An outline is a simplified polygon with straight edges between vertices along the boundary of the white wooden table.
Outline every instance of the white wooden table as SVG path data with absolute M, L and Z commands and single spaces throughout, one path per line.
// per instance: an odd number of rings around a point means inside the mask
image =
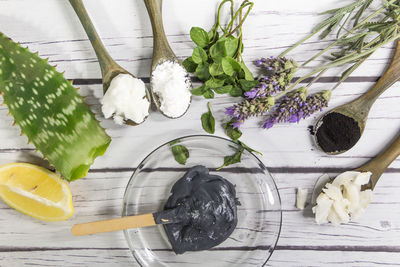
M 87 178 L 71 183 L 75 210 L 74 216 L 66 222 L 56 223 L 41 222 L 21 214 L 0 202 L 0 266 L 137 266 L 129 251 L 122 232 L 104 234 L 78 238 L 71 236 L 70 227 L 76 223 L 104 219 L 120 216 L 124 189 L 137 164 L 158 145 L 180 136 L 203 133 L 199 119 L 206 108 L 206 101 L 196 96 L 188 113 L 182 119 L 168 120 L 155 111 L 146 122 L 138 127 L 120 127 L 101 117 L 99 102 L 102 92 L 100 71 L 95 55 L 79 22 L 67 0 L 0 0 L 0 31 L 45 57 L 49 57 L 51 62 L 70 79 L 74 79 L 76 84 L 113 139 L 106 154 L 96 160 Z M 258 120 L 250 120 L 243 128 L 243 141 L 264 153 L 262 159 L 275 177 L 283 203 L 283 225 L 278 245 L 268 264 L 272 266 L 357 266 L 400 265 L 400 161 L 394 162 L 379 182 L 368 210 L 359 222 L 350 223 L 336 228 L 329 225 L 319 226 L 294 207 L 296 187 L 312 189 L 315 179 L 325 172 L 333 175 L 360 165 L 374 156 L 398 134 L 400 127 L 400 84 L 396 84 L 378 99 L 370 114 L 365 133 L 354 149 L 340 156 L 330 157 L 316 150 L 306 127 L 316 122 L 317 115 L 299 124 L 281 125 L 267 131 L 258 127 Z M 245 58 L 249 63 L 262 56 L 278 55 L 285 48 L 301 38 L 319 21 L 317 12 L 350 2 L 335 0 L 283 0 L 277 1 L 255 0 L 255 8 L 245 25 Z M 85 4 L 111 55 L 125 68 L 140 77 L 148 78 L 152 51 L 152 37 L 150 23 L 141 0 L 86 0 Z M 164 0 L 165 29 L 172 47 L 180 58 L 188 56 L 193 48 L 188 33 L 192 26 L 212 27 L 217 0 Z M 334 107 L 357 97 L 369 88 L 386 67 L 393 51 L 392 45 L 378 51 L 346 82 L 334 92 L 330 107 Z M 18 128 L 14 126 L 5 106 L 0 106 L 0 164 L 19 161 L 45 164 L 24 136 L 20 137 Z M 224 108 L 235 102 L 233 98 L 222 96 L 212 101 L 215 116 L 220 120 L 224 119 Z M 311 41 L 291 55 L 300 62 L 320 48 L 320 44 Z M 340 72 L 331 72 L 313 88 L 319 89 L 330 88 Z M 223 129 L 218 125 L 216 135 L 224 136 Z

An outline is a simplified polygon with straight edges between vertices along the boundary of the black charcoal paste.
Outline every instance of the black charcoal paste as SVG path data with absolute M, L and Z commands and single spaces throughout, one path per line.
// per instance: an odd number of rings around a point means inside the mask
M 168 214 L 175 217 L 169 219 L 179 222 L 174 223 L 164 224 L 165 230 L 173 249 L 176 254 L 181 254 L 187 251 L 195 251 L 206 250 L 218 245 L 227 239 L 237 226 L 237 205 L 241 205 L 236 197 L 235 186 L 225 179 L 217 175 L 211 175 L 206 167 L 198 165 L 189 169 L 185 175 L 174 184 L 171 191 L 171 195 L 166 203 L 165 208 L 159 215 Z M 155 215 L 156 222 L 159 220 L 165 220 L 165 217 Z
M 324 116 L 321 126 L 317 127 L 316 135 L 317 141 L 322 150 L 329 153 L 334 152 L 339 152 L 346 151 L 353 147 L 357 143 L 361 136 L 361 132 L 357 121 L 352 118 L 336 112 L 332 112 Z

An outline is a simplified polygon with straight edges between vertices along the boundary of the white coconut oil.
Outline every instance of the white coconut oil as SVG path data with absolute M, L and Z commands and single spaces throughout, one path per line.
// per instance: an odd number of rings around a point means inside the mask
M 129 74 L 120 74 L 113 78 L 108 89 L 105 94 L 101 102 L 102 106 L 102 111 L 106 119 L 107 118 L 114 118 L 115 123 L 122 125 L 125 120 L 131 120 L 138 124 L 142 123 L 149 114 L 150 103 L 146 96 L 146 90 L 144 82 L 141 80 L 136 78 Z
M 328 223 L 329 222 L 335 225 L 339 225 L 342 223 L 347 223 L 351 220 L 357 220 L 364 212 L 371 200 L 372 194 L 372 190 L 362 190 L 362 186 L 368 184 L 371 176 L 371 172 L 365 172 L 347 171 L 336 177 L 331 183 L 327 183 L 318 197 L 316 201 L 317 206 L 313 207 L 313 211 L 315 214 L 315 219 L 318 224 Z

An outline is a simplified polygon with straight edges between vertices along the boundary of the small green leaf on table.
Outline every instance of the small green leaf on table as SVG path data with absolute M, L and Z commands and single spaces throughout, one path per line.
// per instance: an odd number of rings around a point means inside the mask
M 187 160 L 189 157 L 189 152 L 187 148 L 185 146 L 181 145 L 176 145 L 181 142 L 179 141 L 181 140 L 177 140 L 172 142 L 169 144 L 171 146 L 171 150 L 175 159 L 179 164 L 184 165 L 185 165 Z
M 217 169 L 217 170 L 221 170 L 221 169 L 230 165 L 232 165 L 241 162 L 242 152 L 243 154 L 244 149 L 242 146 L 241 148 L 237 148 L 239 149 L 233 155 L 227 156 L 224 157 L 224 161 L 223 165 L 218 168 Z
M 231 120 L 223 125 L 223 126 L 225 130 L 226 135 L 231 138 L 234 142 L 239 140 L 238 139 L 242 136 L 242 132 L 237 128 L 234 128 L 232 124 L 235 121 Z
M 210 103 L 208 103 L 208 112 L 204 113 L 201 117 L 202 126 L 203 128 L 207 133 L 214 134 L 215 130 L 215 120 L 212 114 L 210 106 Z

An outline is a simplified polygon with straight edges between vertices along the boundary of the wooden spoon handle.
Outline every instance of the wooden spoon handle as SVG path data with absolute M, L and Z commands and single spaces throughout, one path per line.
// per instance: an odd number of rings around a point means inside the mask
M 81 224 L 77 224 L 72 227 L 72 231 L 73 235 L 78 236 L 94 234 L 108 232 L 123 230 L 131 228 L 136 228 L 143 227 L 152 226 L 156 225 L 153 214 L 142 214 L 144 215 L 129 216 L 115 219 L 100 221 L 85 223 Z
M 116 64 L 108 53 L 101 40 L 83 4 L 82 0 L 69 0 L 70 4 L 71 4 L 80 20 L 83 27 L 95 51 L 100 64 L 101 69 L 103 77 L 107 74 L 108 69 L 109 69 Z
M 153 54 L 152 69 L 154 69 L 159 62 L 163 59 L 171 59 L 175 61 L 176 57 L 171 48 L 166 37 L 163 25 L 162 12 L 162 0 L 144 0 L 151 22 L 153 34 Z
M 391 63 L 383 75 L 373 87 L 369 91 L 359 98 L 353 101 L 362 105 L 360 109 L 369 111 L 370 108 L 375 101 L 383 92 L 389 88 L 396 82 L 400 79 L 400 40 L 398 40 L 396 49 L 392 59 Z
M 355 170 L 358 171 L 365 172 L 369 171 L 372 172 L 371 181 L 369 187 L 373 189 L 383 173 L 388 167 L 400 154 L 400 134 L 390 145 L 389 147 L 376 157 L 364 165 Z

